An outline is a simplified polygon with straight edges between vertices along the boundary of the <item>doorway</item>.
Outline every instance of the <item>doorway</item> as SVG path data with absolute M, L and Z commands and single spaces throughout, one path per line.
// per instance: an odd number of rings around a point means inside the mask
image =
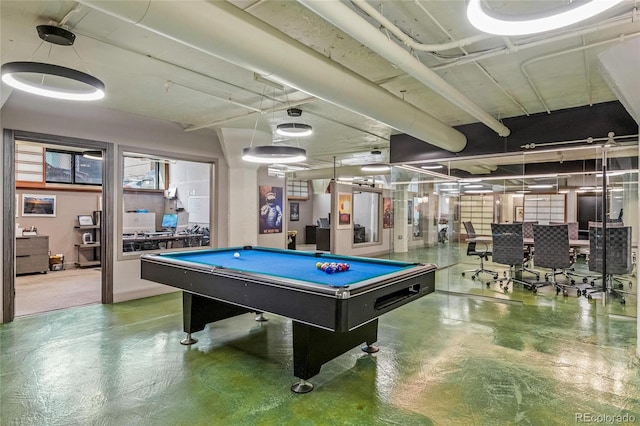
M 110 204 L 102 201 L 110 199 L 113 192 L 110 178 L 113 174 L 113 147 L 109 143 L 24 132 L 5 130 L 4 168 L 6 176 L 12 180 L 11 185 L 4 185 L 5 200 L 16 200 L 4 205 L 5 218 L 15 218 L 15 221 L 5 221 L 3 258 L 12 260 L 7 265 L 16 265 L 3 270 L 3 322 L 10 322 L 16 317 L 95 303 L 112 303 L 113 298 L 111 241 L 103 236 L 110 235 L 113 214 Z M 95 163 L 82 159 L 82 153 L 89 150 L 100 153 L 99 172 L 95 171 Z M 34 158 L 40 158 L 40 180 L 31 173 L 24 173 L 21 167 L 28 170 L 39 169 Z M 45 209 L 33 209 L 42 202 L 47 203 Z M 91 217 L 91 224 L 85 221 Z M 35 150 L 35 156 L 29 154 Z

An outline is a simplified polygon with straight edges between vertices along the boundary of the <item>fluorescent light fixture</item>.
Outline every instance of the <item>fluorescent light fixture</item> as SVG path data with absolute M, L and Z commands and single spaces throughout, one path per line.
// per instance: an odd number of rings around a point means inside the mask
M 458 184 L 458 182 L 442 182 L 441 185 L 453 185 L 457 186 Z
M 583 21 L 607 10 L 621 2 L 623 0 L 594 0 L 578 2 L 559 8 L 553 14 L 531 14 L 518 19 L 513 16 L 498 15 L 494 14 L 490 15 L 483 9 L 481 0 L 469 0 L 467 8 L 467 18 L 472 25 L 481 31 L 491 34 L 507 36 L 514 36 L 532 34 L 558 29 Z
M 483 180 L 480 178 L 467 178 L 469 179 L 464 179 L 459 182 L 463 183 L 469 183 L 480 182 Z
M 584 191 L 594 190 L 596 188 L 593 186 L 582 186 L 584 187 L 580 187 L 577 189 Z
M 265 146 L 250 147 L 242 149 L 242 159 L 249 162 L 270 164 L 275 163 L 285 163 L 300 162 L 306 160 L 306 151 L 301 148 L 286 146 L 267 145 Z
M 614 172 L 607 172 L 607 177 L 610 177 L 623 175 L 626 173 L 623 171 L 616 171 Z M 596 173 L 596 178 L 602 178 L 603 176 L 603 174 L 602 173 L 598 173 L 597 175 Z
M 468 189 L 481 188 L 484 186 L 481 184 L 466 184 L 468 185 L 464 185 L 465 190 Z
M 533 185 L 528 185 L 528 188 L 531 189 L 547 189 L 552 188 L 556 185 L 550 184 L 537 184 Z
M 489 193 L 493 193 L 493 190 L 465 190 L 465 193 L 470 194 L 478 194 Z
M 352 182 L 354 179 L 354 177 L 338 177 L 337 180 L 342 181 L 348 182 Z
M 303 137 L 308 136 L 312 134 L 312 126 L 306 124 L 298 123 L 285 123 L 277 125 L 276 129 L 276 133 L 282 136 L 295 137 Z
M 437 165 L 427 165 L 421 166 L 422 169 L 431 170 L 435 170 L 443 168 L 444 166 L 435 164 Z
M 103 159 L 102 155 L 102 151 L 98 150 L 90 150 L 88 151 L 84 151 L 82 154 L 83 157 L 89 159 L 97 160 L 101 160 Z
M 365 165 L 361 167 L 362 172 L 363 171 L 370 172 L 381 172 L 390 170 L 390 166 L 386 164 L 368 164 L 370 165 Z
M 69 68 L 51 64 L 35 62 L 10 62 L 1 66 L 2 81 L 14 88 L 29 93 L 46 97 L 65 100 L 84 101 L 100 100 L 104 97 L 105 86 L 100 80 L 86 73 Z M 46 85 L 45 80 L 52 83 Z

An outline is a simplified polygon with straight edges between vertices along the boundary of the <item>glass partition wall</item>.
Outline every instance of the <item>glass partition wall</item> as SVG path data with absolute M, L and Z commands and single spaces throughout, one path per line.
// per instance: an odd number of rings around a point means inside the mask
M 124 151 L 121 156 L 122 162 L 122 212 L 120 218 L 121 253 L 120 258 L 139 256 L 139 252 L 155 250 L 159 251 L 189 247 L 201 247 L 211 245 L 211 213 L 210 204 L 214 165 L 210 163 L 194 161 L 148 153 Z
M 543 147 L 524 149 L 520 153 L 469 159 L 441 160 L 422 163 L 397 165 L 392 168 L 391 180 L 395 217 L 389 258 L 438 264 L 437 290 L 535 304 L 540 297 L 544 303 L 571 303 L 578 309 L 587 309 L 600 313 L 636 316 L 636 258 L 638 235 L 638 139 L 609 145 L 587 143 L 550 149 Z M 533 234 L 533 224 L 543 225 L 566 224 L 569 240 L 568 267 L 563 263 L 548 265 L 540 251 L 536 265 L 536 247 Z M 495 249 L 491 224 L 521 224 L 523 234 L 522 265 L 512 266 L 499 262 L 505 260 L 492 253 Z M 626 231 L 608 231 L 597 239 L 595 248 L 590 247 L 589 240 L 604 215 L 607 219 L 604 228 L 623 225 Z M 609 264 L 602 289 L 602 248 L 607 259 L 624 258 L 622 265 Z M 566 262 L 564 251 L 555 258 Z M 509 274 L 517 280 L 507 285 Z M 474 238 L 469 238 L 469 232 L 476 232 Z M 473 226 L 468 232 L 465 222 Z M 545 247 L 539 237 L 539 248 Z

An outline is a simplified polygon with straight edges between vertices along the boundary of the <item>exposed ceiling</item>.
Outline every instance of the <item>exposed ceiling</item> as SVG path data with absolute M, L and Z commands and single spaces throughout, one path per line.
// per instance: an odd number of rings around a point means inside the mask
M 499 119 L 600 103 L 617 99 L 600 72 L 598 53 L 640 34 L 640 17 L 636 15 L 637 2 L 627 0 L 597 17 L 563 30 L 534 36 L 502 37 L 481 34 L 466 21 L 464 0 L 436 1 L 285 1 L 259 0 L 155 2 L 37 1 L 0 1 L 2 63 L 29 60 L 53 63 L 88 72 L 105 82 L 107 95 L 99 105 L 179 123 L 188 132 L 203 128 L 255 129 L 274 134 L 274 141 L 307 149 L 309 169 L 331 169 L 335 166 L 350 166 L 388 161 L 389 135 L 406 133 L 454 152 L 460 149 L 460 135 L 450 127 L 481 121 L 505 137 L 509 130 L 502 128 Z M 66 26 L 78 36 L 73 48 L 49 45 L 38 38 L 35 26 L 52 22 Z M 524 14 L 561 5 L 566 1 L 489 1 L 492 8 L 505 14 Z M 312 125 L 315 134 L 298 140 L 275 136 L 276 124 L 293 121 Z M 287 117 L 286 109 L 295 105 L 304 111 L 300 118 Z M 11 89 L 2 84 L 2 103 L 11 102 Z M 115 15 L 129 14 L 139 26 Z M 123 4 L 132 10 L 122 13 Z

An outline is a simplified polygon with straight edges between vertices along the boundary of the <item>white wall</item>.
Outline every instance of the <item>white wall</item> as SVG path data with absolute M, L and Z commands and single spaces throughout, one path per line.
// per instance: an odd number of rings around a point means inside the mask
M 227 210 L 227 203 L 213 204 L 215 196 L 226 201 L 228 193 L 228 169 L 216 133 L 210 130 L 185 132 L 179 124 L 112 110 L 98 104 L 72 103 L 34 97 L 14 91 L 0 112 L 3 128 L 114 143 L 114 151 L 117 152 L 119 146 L 137 147 L 182 154 L 207 159 L 217 160 L 217 177 L 216 188 L 217 194 L 213 194 L 211 209 L 218 208 L 216 219 L 216 236 L 218 246 L 226 246 L 228 241 Z M 114 255 L 114 302 L 174 291 L 173 288 L 140 279 L 140 259 L 117 260 L 117 252 L 116 235 L 104 236 L 111 239 Z M 122 208 L 114 193 L 111 200 L 103 199 L 103 203 L 114 203 Z M 119 176 L 114 176 L 114 188 L 121 184 Z M 120 225 L 116 220 L 114 229 L 119 229 Z

